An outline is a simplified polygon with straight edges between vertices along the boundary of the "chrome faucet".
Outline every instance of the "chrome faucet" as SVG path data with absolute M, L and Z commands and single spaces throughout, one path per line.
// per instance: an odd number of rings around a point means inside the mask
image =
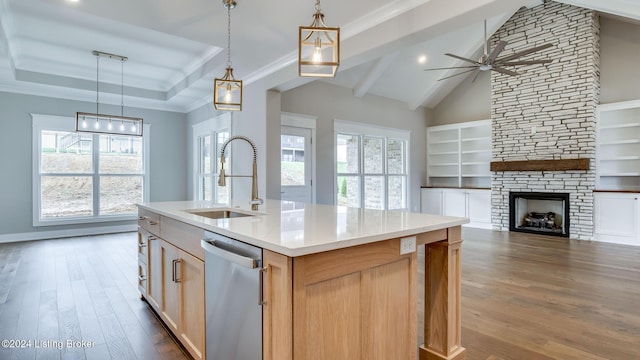
M 221 162 L 218 185 L 222 187 L 226 186 L 226 177 L 252 177 L 252 191 L 250 203 L 251 205 L 251 209 L 255 211 L 258 210 L 258 205 L 263 204 L 263 199 L 258 197 L 257 174 L 257 152 L 255 143 L 250 139 L 244 136 L 237 135 L 231 137 L 224 142 L 221 149 L 220 164 Z M 250 144 L 253 150 L 253 168 L 252 175 L 226 175 L 224 169 L 225 155 L 224 157 L 226 147 L 231 141 L 239 139 L 244 140 Z

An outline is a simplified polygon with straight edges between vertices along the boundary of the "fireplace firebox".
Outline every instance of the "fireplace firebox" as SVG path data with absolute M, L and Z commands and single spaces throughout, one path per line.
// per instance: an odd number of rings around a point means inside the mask
M 565 237 L 569 237 L 569 193 L 523 192 L 509 192 L 509 227 L 510 231 L 532 233 Z

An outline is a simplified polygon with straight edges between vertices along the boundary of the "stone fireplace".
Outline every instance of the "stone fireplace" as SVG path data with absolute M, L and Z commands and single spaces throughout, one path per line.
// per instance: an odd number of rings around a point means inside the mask
M 578 239 L 593 239 L 593 191 L 595 187 L 595 163 L 596 143 L 595 139 L 596 107 L 599 101 L 599 21 L 594 11 L 546 0 L 542 5 L 521 9 L 494 34 L 492 41 L 504 40 L 508 42 L 504 55 L 551 42 L 553 47 L 521 59 L 553 59 L 552 64 L 517 67 L 518 76 L 510 76 L 491 72 L 492 95 L 491 99 L 492 135 L 492 221 L 494 229 L 505 230 L 510 229 L 510 193 L 566 193 L 568 215 L 561 211 L 566 225 L 566 235 Z M 565 168 L 556 165 L 579 160 L 584 167 Z M 520 166 L 493 166 L 516 163 Z M 530 167 L 531 163 L 542 166 Z
M 514 231 L 566 237 L 570 236 L 570 205 L 568 193 L 543 192 L 510 192 L 509 197 L 509 230 Z

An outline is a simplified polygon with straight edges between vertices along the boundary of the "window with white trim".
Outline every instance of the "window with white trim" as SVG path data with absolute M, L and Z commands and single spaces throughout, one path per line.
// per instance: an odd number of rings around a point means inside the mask
M 96 134 L 75 132 L 75 123 L 74 118 L 32 114 L 33 128 L 33 166 L 34 226 L 38 226 L 128 220 L 134 219 L 137 212 L 136 204 L 148 200 L 148 135 L 149 125 L 145 125 L 145 137 L 137 137 L 122 135 Z
M 229 192 L 230 184 L 224 187 L 219 187 L 217 183 L 220 164 L 219 160 L 220 158 L 222 144 L 230 137 L 230 120 L 229 116 L 225 114 L 214 119 L 197 124 L 193 126 L 194 132 L 194 168 L 195 174 L 194 199 L 202 201 L 207 201 L 217 204 L 229 204 Z
M 409 173 L 407 164 L 409 157 L 408 151 L 410 134 L 408 131 L 370 126 L 341 121 L 335 121 L 336 141 L 336 205 L 386 210 L 403 209 L 408 209 L 407 194 Z

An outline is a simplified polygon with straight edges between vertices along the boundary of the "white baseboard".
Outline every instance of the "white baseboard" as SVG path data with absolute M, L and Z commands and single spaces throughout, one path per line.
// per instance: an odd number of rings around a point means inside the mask
M 96 235 L 114 233 L 131 232 L 137 230 L 137 224 L 132 224 L 130 225 L 109 226 L 86 228 L 46 231 L 10 234 L 4 234 L 0 235 L 0 243 L 7 243 L 25 241 L 50 239 L 70 237 Z

